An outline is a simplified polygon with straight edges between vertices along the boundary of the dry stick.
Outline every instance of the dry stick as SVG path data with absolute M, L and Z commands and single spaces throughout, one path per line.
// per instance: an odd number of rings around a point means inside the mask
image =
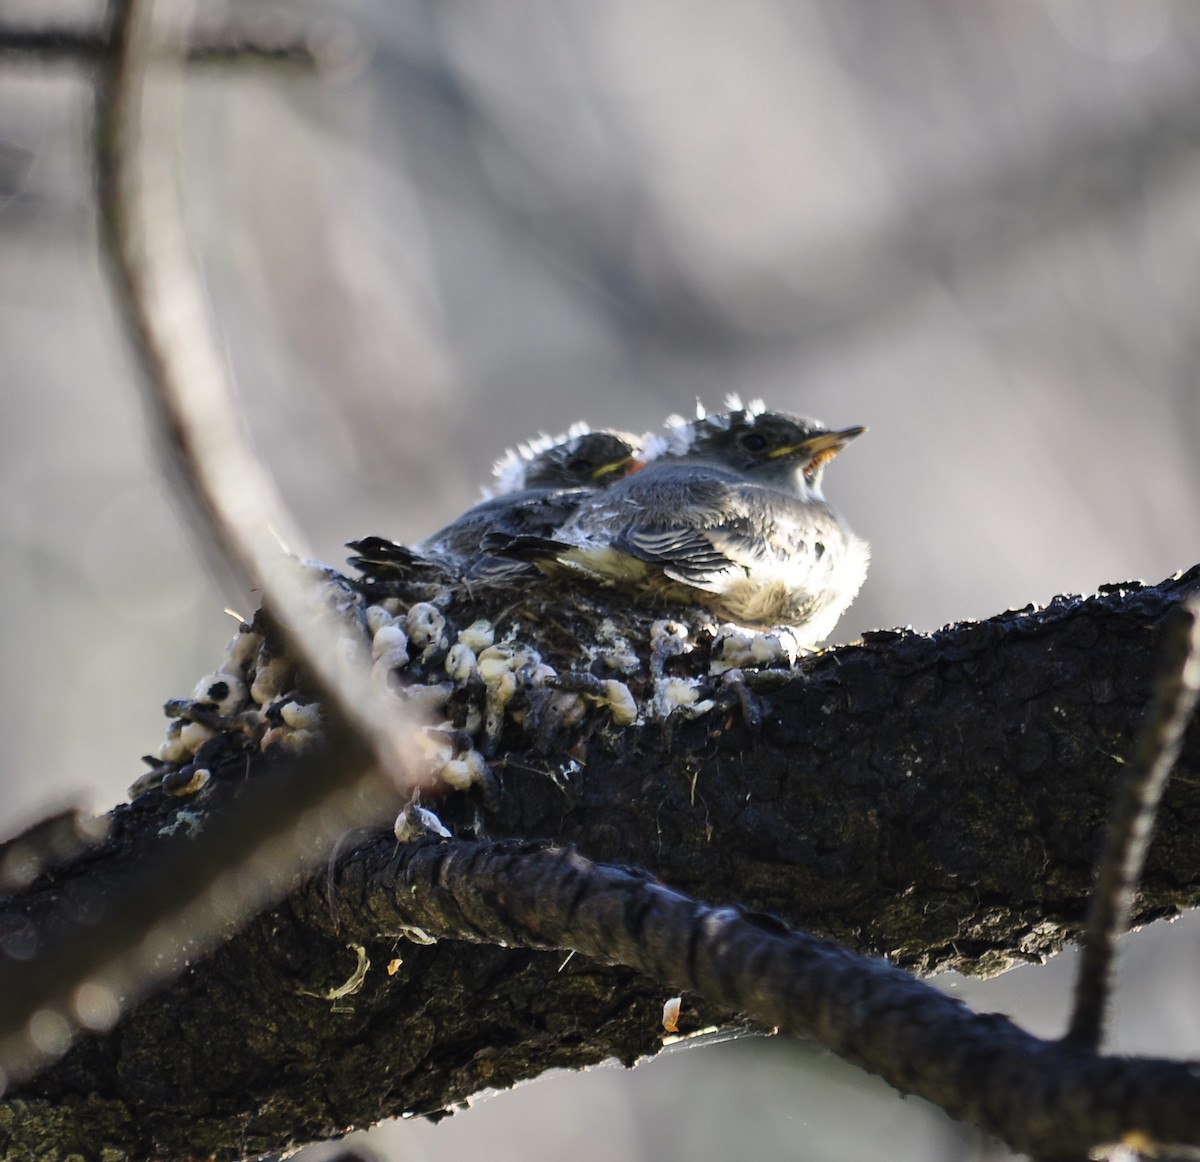
M 1182 603 L 1179 615 L 1168 630 L 1163 671 L 1136 744 L 1131 767 L 1121 787 L 1108 830 L 1084 934 L 1072 1016 L 1065 1038 L 1074 1047 L 1096 1052 L 1101 1043 L 1110 995 L 1117 940 L 1128 928 L 1134 898 L 1153 831 L 1156 813 L 1170 772 L 1179 757 L 1185 731 L 1195 709 L 1200 688 L 1200 604 L 1193 600 Z
M 280 549 L 280 540 L 302 553 L 302 536 L 237 421 L 239 411 L 184 234 L 182 212 L 174 188 L 170 144 L 177 114 L 176 91 L 181 70 L 162 61 L 168 48 L 182 41 L 181 30 L 167 17 L 156 18 L 154 0 L 110 0 L 112 54 L 103 67 L 97 89 L 96 166 L 100 216 L 117 302 L 143 369 L 147 398 L 177 469 L 177 483 L 202 522 L 207 539 L 262 595 L 330 718 L 367 741 L 379 766 L 401 786 L 410 781 L 407 759 L 408 725 L 371 683 L 365 642 L 350 665 L 345 663 L 347 640 L 338 621 L 314 618 L 312 577 Z M 173 84 L 147 84 L 152 68 Z
M 263 596 L 283 628 L 305 626 L 305 634 L 287 633 L 291 654 L 303 665 L 327 715 L 326 731 L 338 760 L 317 759 L 260 781 L 235 812 L 207 820 L 200 839 L 179 841 L 114 899 L 100 924 L 74 924 L 57 917 L 41 935 L 44 951 L 30 963 L 0 962 L 0 1084 L 29 1075 L 66 1050 L 77 1028 L 110 1028 L 126 1005 L 291 886 L 295 872 L 319 858 L 337 834 L 353 826 L 376 822 L 397 805 L 399 787 L 407 783 L 407 722 L 371 688 L 366 657 L 346 665 L 346 633 L 314 615 L 312 579 L 278 547 L 276 532 L 297 546 L 300 536 L 235 420 L 238 412 L 189 257 L 169 171 L 169 132 L 176 109 L 167 86 L 148 86 L 148 70 L 181 71 L 168 60 L 170 46 L 182 43 L 176 29 L 152 19 L 150 0 L 111 0 L 106 44 L 112 49 L 98 71 L 95 150 L 100 221 L 117 303 L 144 372 L 149 402 L 175 459 L 176 477 L 210 541 Z
M 191 38 L 185 49 L 185 61 L 190 65 L 220 65 L 252 61 L 310 69 L 322 66 L 329 46 L 309 38 L 265 40 L 255 32 L 229 29 L 215 34 Z M 0 26 L 0 60 L 50 65 L 92 66 L 104 61 L 110 50 L 110 40 L 105 32 L 65 28 L 24 29 Z

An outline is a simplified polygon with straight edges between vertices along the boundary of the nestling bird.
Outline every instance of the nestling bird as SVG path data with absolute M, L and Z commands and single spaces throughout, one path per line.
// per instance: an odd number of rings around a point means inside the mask
M 608 489 L 587 495 L 551 537 L 492 530 L 483 542 L 486 550 L 534 561 L 547 573 L 580 575 L 633 592 L 641 597 L 703 605 L 719 616 L 745 626 L 789 626 L 806 645 L 824 639 L 862 586 L 869 560 L 868 545 L 848 529 L 825 501 L 820 485 L 825 465 L 865 429 L 859 427 L 831 430 L 815 420 L 764 410 L 759 403 L 718 415 L 669 422 L 667 434 L 648 441 L 641 470 L 615 481 Z
M 608 429 L 592 430 L 586 423 L 575 423 L 565 435 L 551 436 L 543 435 L 509 450 L 494 463 L 492 471 L 496 481 L 495 492 L 497 496 L 516 493 L 525 490 L 605 486 L 634 468 L 634 456 L 640 452 L 642 439 L 630 433 Z
M 461 578 L 497 583 L 537 573 L 533 567 L 510 557 L 497 557 L 481 549 L 481 542 L 488 533 L 504 537 L 552 536 L 595 491 L 616 481 L 636 465 L 637 438 L 629 434 L 577 425 L 563 437 L 544 437 L 508 453 L 493 466 L 499 494 L 482 501 L 410 549 L 376 536 L 349 544 L 361 554 L 350 562 L 365 571 L 378 572 L 378 566 L 411 571 L 434 568 Z

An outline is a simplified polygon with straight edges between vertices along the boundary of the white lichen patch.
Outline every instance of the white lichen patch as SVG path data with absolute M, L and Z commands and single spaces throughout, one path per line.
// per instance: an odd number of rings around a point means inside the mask
M 604 683 L 605 691 L 605 702 L 610 712 L 614 724 L 620 726 L 629 726 L 638 722 L 639 714 L 636 700 L 627 685 L 615 680 L 609 680 Z
M 605 618 L 597 625 L 595 643 L 586 647 L 586 653 L 593 660 L 597 660 L 612 670 L 625 676 L 631 676 L 642 670 L 642 660 L 625 634 L 620 631 L 611 618 Z
M 220 671 L 207 675 L 198 682 L 193 692 L 193 700 L 201 706 L 210 709 L 216 714 L 227 717 L 236 713 L 245 705 L 248 693 L 246 685 L 240 675 L 227 671 Z
M 392 625 L 396 619 L 394 612 L 379 604 L 373 604 L 368 607 L 365 613 L 365 619 L 368 631 L 373 637 L 383 628 Z
M 398 668 L 408 664 L 408 637 L 403 628 L 393 622 L 381 625 L 372 635 L 371 654 L 373 661 L 380 662 L 391 668 Z
M 650 634 L 650 672 L 656 683 L 663 677 L 666 665 L 671 659 L 683 656 L 691 652 L 694 647 L 688 627 L 677 621 L 664 619 L 656 621 L 652 624 Z
M 322 585 L 311 605 L 336 608 L 343 616 L 344 646 L 348 655 L 361 650 L 364 637 L 371 643 L 372 677 L 378 686 L 401 698 L 420 720 L 437 724 L 437 733 L 422 735 L 421 760 L 430 781 L 461 792 L 482 784 L 489 796 L 496 782 L 483 755 L 469 740 L 495 739 L 503 725 L 509 704 L 521 688 L 536 689 L 555 675 L 535 651 L 517 642 L 496 645 L 494 624 L 479 618 L 460 632 L 432 600 L 405 607 L 393 598 L 368 604 L 330 570 L 314 569 Z M 173 718 L 152 762 L 154 769 L 130 787 L 132 796 L 159 788 L 175 795 L 193 794 L 213 773 L 206 767 L 199 777 L 187 767 L 201 748 L 218 735 L 235 735 L 234 746 L 304 751 L 322 741 L 323 724 L 320 705 L 297 689 L 297 669 L 262 633 L 243 628 L 226 649 L 222 667 L 198 681 L 191 699 L 172 700 L 166 709 Z M 449 698 L 465 688 L 469 696 L 459 699 L 452 722 L 447 720 Z
M 518 658 L 519 651 L 510 644 L 498 644 L 486 648 L 479 653 L 477 658 L 479 675 L 486 684 L 491 685 L 498 681 L 504 674 L 513 672 L 519 663 Z
M 444 636 L 446 621 L 444 614 L 431 603 L 422 602 L 412 606 L 404 620 L 408 636 L 414 646 L 426 653 L 430 653 L 434 650 L 447 648 L 448 642 Z
M 517 682 L 516 675 L 509 670 L 497 675 L 494 680 L 486 683 L 486 693 L 484 723 L 485 734 L 490 739 L 498 738 L 503 726 L 506 708 L 516 692 Z
M 180 729 L 179 740 L 188 755 L 194 755 L 202 745 L 215 735 L 216 731 L 209 726 L 196 722 L 185 722 Z
M 166 739 L 157 750 L 157 757 L 164 763 L 178 763 L 185 762 L 190 757 L 190 752 L 181 737 L 184 724 L 182 720 L 176 719 L 168 724 Z
M 299 754 L 315 746 L 321 741 L 322 736 L 319 730 L 295 729 L 285 725 L 269 728 L 264 734 L 261 741 L 262 749 L 278 745 L 293 753 Z
M 164 777 L 162 768 L 157 766 L 138 777 L 127 789 L 127 795 L 131 802 L 142 794 L 161 787 Z
M 167 837 L 175 835 L 181 832 L 190 837 L 197 835 L 203 830 L 204 816 L 198 811 L 181 809 L 176 812 L 171 822 L 160 828 L 158 833 L 160 837 Z
M 662 1013 L 662 1026 L 665 1033 L 672 1034 L 677 1033 L 682 1004 L 682 996 L 676 996 L 669 999 L 664 1003 Z
M 418 752 L 421 763 L 428 770 L 439 770 L 454 757 L 455 752 L 450 738 L 445 731 L 437 728 L 428 728 L 416 731 L 412 740 Z
M 398 843 L 407 843 L 430 834 L 449 839 L 452 835 L 434 812 L 420 805 L 414 801 L 407 806 L 397 815 L 393 830 Z
M 419 945 L 429 946 L 437 943 L 437 938 L 418 926 L 401 925 L 398 930 L 396 935 Z
M 371 648 L 372 660 L 372 681 L 379 690 L 393 690 L 397 688 L 393 681 L 394 675 L 409 664 L 408 638 L 403 629 L 397 624 L 383 625 L 373 636 Z
M 652 623 L 650 630 L 650 639 L 652 646 L 668 643 L 672 643 L 672 652 L 677 653 L 684 652 L 691 648 L 689 641 L 690 633 L 686 625 L 678 621 L 667 619 L 659 619 Z
M 754 660 L 752 646 L 755 635 L 754 631 L 730 624 L 726 624 L 719 627 L 710 649 L 710 659 L 709 672 L 713 675 L 719 675 L 731 669 L 746 667 L 752 664 Z
M 648 716 L 654 720 L 664 720 L 677 711 L 684 711 L 688 717 L 697 717 L 711 710 L 715 704 L 712 700 L 702 698 L 703 688 L 701 680 L 696 678 L 665 677 L 656 680 L 652 697 L 648 709 Z
M 315 703 L 301 703 L 293 700 L 284 703 L 280 710 L 280 715 L 284 724 L 298 730 L 304 730 L 315 731 L 319 729 L 322 719 L 322 712 L 320 706 Z
M 260 706 L 266 707 L 275 701 L 289 689 L 294 677 L 294 668 L 290 660 L 282 656 L 266 656 L 265 649 L 260 651 L 258 660 L 250 690 L 251 699 Z
M 462 733 L 443 727 L 427 727 L 417 732 L 414 736 L 421 772 L 417 780 L 420 785 L 426 787 L 442 786 L 456 791 L 465 791 L 476 785 L 490 787 L 494 782 L 494 777 L 483 755 L 469 746 L 462 746 Z
M 222 670 L 228 672 L 242 674 L 251 665 L 262 644 L 262 636 L 244 625 L 227 645 Z
M 458 642 L 471 650 L 476 655 L 494 644 L 495 640 L 495 629 L 492 623 L 486 620 L 478 620 L 458 633 Z
M 710 675 L 720 675 L 732 669 L 771 667 L 779 665 L 790 666 L 804 650 L 794 632 L 786 626 L 769 630 L 757 631 L 733 624 L 723 624 L 718 628 L 710 649 Z
M 299 994 L 333 1002 L 339 1001 L 356 994 L 361 990 L 370 968 L 370 961 L 365 946 L 356 943 L 346 946 L 356 954 L 356 965 L 349 977 L 342 983 L 327 990 L 315 991 L 302 988 L 296 989 Z M 334 1011 L 349 1011 L 334 1005 Z
M 207 786 L 211 779 L 211 772 L 205 768 L 198 768 L 189 772 L 185 771 L 175 772 L 182 777 L 173 779 L 169 775 L 162 780 L 162 786 L 165 793 L 174 797 L 183 797 L 194 795 Z
M 454 791 L 465 791 L 474 786 L 485 784 L 490 775 L 490 769 L 484 757 L 476 750 L 470 749 L 447 761 L 440 770 L 440 779 Z
M 781 631 L 760 634 L 729 624 L 715 631 L 706 619 L 693 625 L 683 616 L 658 619 L 648 626 L 615 610 L 593 611 L 586 600 L 567 601 L 545 619 L 553 631 L 543 638 L 536 622 L 519 615 L 503 622 L 477 618 L 461 629 L 454 619 L 455 602 L 428 598 L 408 605 L 394 597 L 363 599 L 348 583 L 321 572 L 323 590 L 315 602 L 341 611 L 346 652 L 360 652 L 369 641 L 373 683 L 406 705 L 427 727 L 418 734 L 416 761 L 423 786 L 439 786 L 447 793 L 472 794 L 488 805 L 500 787 L 489 763 L 501 748 L 509 724 L 547 741 L 584 730 L 586 737 L 604 737 L 643 721 L 693 718 L 712 710 L 722 684 L 713 675 L 733 677 L 741 667 L 784 664 L 794 655 L 795 641 Z M 157 769 L 134 785 L 137 794 L 158 787 L 182 795 L 196 792 L 197 752 L 219 734 L 243 750 L 280 748 L 297 753 L 320 743 L 324 728 L 320 707 L 305 689 L 304 677 L 263 630 L 243 628 L 230 644 L 220 667 L 197 683 L 192 699 L 168 703 L 173 720 L 154 760 Z M 209 747 L 200 759 L 207 778 L 220 777 L 222 751 Z M 405 828 L 433 827 L 411 809 Z M 528 644 L 547 641 L 547 656 Z
M 321 562 L 309 560 L 300 563 L 311 584 L 305 585 L 304 594 L 305 600 L 314 617 L 331 611 L 348 621 L 352 612 L 362 607 L 363 601 L 361 596 L 344 575 L 334 568 Z
M 510 643 L 498 643 L 483 650 L 478 656 L 477 663 L 478 673 L 484 684 L 485 696 L 484 732 L 487 740 L 496 740 L 503 726 L 506 709 L 523 682 L 530 683 L 531 677 L 541 664 L 540 654 L 528 647 Z
M 754 664 L 763 667 L 781 664 L 792 665 L 801 651 L 800 645 L 794 632 L 788 628 L 782 627 L 774 630 L 761 632 L 755 635 L 750 644 L 750 650 Z
M 460 640 L 450 647 L 445 663 L 445 670 L 448 676 L 457 684 L 461 684 L 478 675 L 477 657 L 474 651 L 467 645 L 463 643 L 460 635 Z

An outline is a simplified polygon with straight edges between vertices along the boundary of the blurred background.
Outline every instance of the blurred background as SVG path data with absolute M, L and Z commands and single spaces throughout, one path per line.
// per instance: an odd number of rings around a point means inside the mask
M 885 625 L 926 629 L 1134 577 L 1154 581 L 1200 559 L 1200 7 L 1185 0 L 889 0 L 559 0 L 337 0 L 199 5 L 205 27 L 233 15 L 276 35 L 314 26 L 342 49 L 344 68 L 322 81 L 257 70 L 193 73 L 180 152 L 192 231 L 251 433 L 321 559 L 339 563 L 344 540 L 371 533 L 416 540 L 471 504 L 506 446 L 579 420 L 642 431 L 730 392 L 870 432 L 828 471 L 826 493 L 873 547 L 872 575 L 833 640 Z M 70 799 L 103 809 L 119 798 L 163 736 L 162 701 L 189 693 L 235 628 L 223 605 L 250 614 L 254 595 L 221 590 L 171 503 L 98 264 L 86 148 L 90 96 L 82 73 L 9 62 L 0 65 L 0 671 L 0 815 L 6 833 Z M 759 1157 L 976 1159 L 1007 1157 L 999 1147 L 807 1046 L 753 1039 L 671 1054 L 642 1068 L 546 1078 L 437 1125 L 386 1125 L 363 1142 L 385 1159 L 659 1159 Z M 1130 940 L 1117 1041 L 1124 1050 L 1200 1054 L 1199 924 L 1185 920 Z M 1012 1013 L 1036 1030 L 1057 1035 L 1073 967 L 1070 955 L 990 982 L 942 981 L 980 1007 Z M 100 5 L 82 0 L 0 0 L 0 22 L 29 26 L 99 22 Z

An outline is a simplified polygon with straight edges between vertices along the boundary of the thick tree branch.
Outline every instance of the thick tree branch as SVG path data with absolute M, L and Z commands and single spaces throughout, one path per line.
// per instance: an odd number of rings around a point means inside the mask
M 762 726 L 748 730 L 734 705 L 688 721 L 620 728 L 595 715 L 573 730 L 573 760 L 563 740 L 507 723 L 494 764 L 504 786 L 490 806 L 474 791 L 447 795 L 435 808 L 459 837 L 549 839 L 598 862 L 636 865 L 688 896 L 772 912 L 793 926 L 924 971 L 950 966 L 979 971 L 1045 955 L 1079 932 L 1114 788 L 1153 689 L 1163 621 L 1200 578 L 1196 571 L 1155 588 L 1128 587 L 926 635 L 888 632 L 754 680 Z M 34 1142 L 98 1158 L 97 1143 L 117 1144 L 131 1157 L 232 1157 L 332 1135 L 403 1112 L 436 1115 L 484 1088 L 613 1056 L 628 1061 L 660 1047 L 664 981 L 578 956 L 447 940 L 427 945 L 443 881 L 410 876 L 407 897 L 393 891 L 399 868 L 433 856 L 384 836 L 348 846 L 333 876 L 333 908 L 323 877 L 307 884 L 120 1022 L 111 1037 L 84 1039 L 51 1070 L 9 1094 L 0 1116 L 12 1129 L 8 1158 Z M 255 782 L 258 763 L 232 752 L 200 799 L 178 801 L 154 791 L 114 813 L 111 840 L 4 905 L 0 930 L 37 940 L 70 899 L 104 900 L 149 863 L 162 833 L 201 807 L 209 818 Z M 1137 924 L 1200 900 L 1200 738 L 1194 728 L 1186 737 L 1132 917 Z M 1184 1084 L 1176 1066 L 1108 1062 L 1087 1075 L 1092 1098 L 1129 1113 L 1143 1086 Z M 733 1021 L 745 985 L 717 975 L 682 979 L 718 987 L 712 998 L 686 997 L 682 1031 Z M 511 905 L 481 882 L 445 931 L 491 935 Z M 1018 1076 L 980 1112 L 978 1091 L 946 1090 L 942 1105 L 1003 1127 Z M 1108 1136 L 1115 1123 L 1086 1102 L 1063 1120 L 1073 1134 Z M 1190 1134 L 1160 1109 L 1157 1131 Z M 1005 1026 L 996 1051 L 1025 1043 Z M 850 1056 L 875 1060 L 850 1036 Z M 638 956 L 654 958 L 653 929 Z
M 863 1065 L 905 1092 L 926 1097 L 953 1115 L 997 1134 L 1014 1149 L 1042 1158 L 1084 1157 L 1102 1143 L 1119 1143 L 1134 1126 L 1151 1142 L 1200 1144 L 1200 1070 L 1195 1063 L 1107 1058 L 1026 1034 L 1001 1014 L 975 1016 L 964 1005 L 881 960 L 860 957 L 832 942 L 789 931 L 772 917 L 698 904 L 635 870 L 592 864 L 567 850 L 512 843 L 485 844 L 438 841 L 402 851 L 359 886 L 364 914 L 356 930 L 418 928 L 437 937 L 522 947 L 571 949 L 605 963 L 635 967 L 651 978 L 692 992 L 761 1024 L 824 1044 L 845 1059 Z

